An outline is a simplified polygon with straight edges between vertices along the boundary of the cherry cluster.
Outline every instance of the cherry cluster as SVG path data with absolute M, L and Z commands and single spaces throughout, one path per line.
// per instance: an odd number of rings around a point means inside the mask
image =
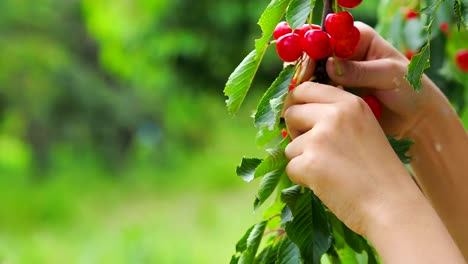
M 346 11 L 329 14 L 325 20 L 325 30 L 322 30 L 320 26 L 307 24 L 293 31 L 287 22 L 280 22 L 275 29 L 273 34 L 276 41 L 276 49 L 279 56 L 284 62 L 295 62 L 302 56 L 304 52 L 313 60 L 319 60 L 324 59 L 334 54 L 336 57 L 345 59 L 353 55 L 360 39 L 360 32 L 354 25 L 354 20 L 351 14 Z

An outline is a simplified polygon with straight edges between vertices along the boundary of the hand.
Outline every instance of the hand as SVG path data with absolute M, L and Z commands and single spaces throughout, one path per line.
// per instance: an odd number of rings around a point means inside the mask
M 287 167 L 287 174 L 293 182 L 312 189 L 319 198 L 347 225 L 356 232 L 363 234 L 367 233 L 367 228 L 374 225 L 373 221 L 381 217 L 382 212 L 397 212 L 408 206 L 401 206 L 421 194 L 390 146 L 383 132 L 371 111 L 362 99 L 352 94 L 332 86 L 315 83 L 306 82 L 293 90 L 288 96 L 285 103 L 284 117 L 290 134 L 293 140 L 286 148 L 286 156 L 290 161 Z
M 407 73 L 408 59 L 381 37 L 378 34 L 374 29 L 360 22 L 356 22 L 355 25 L 361 31 L 361 39 L 354 56 L 348 60 L 337 60 L 342 70 L 342 76 L 338 75 L 335 63 L 333 59 L 329 59 L 326 66 L 329 76 L 334 83 L 348 88 L 371 89 L 365 92 L 374 94 L 382 103 L 385 107 L 380 123 L 387 134 L 398 136 L 405 136 L 424 116 L 427 109 L 441 100 L 445 100 L 443 96 L 435 85 L 425 75 L 423 78 L 423 90 L 419 93 L 415 92 L 408 82 L 403 76 Z

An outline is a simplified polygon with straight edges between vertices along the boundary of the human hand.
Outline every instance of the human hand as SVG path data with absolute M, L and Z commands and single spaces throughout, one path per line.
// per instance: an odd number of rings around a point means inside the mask
M 309 188 L 348 226 L 356 232 L 365 235 L 369 227 L 375 226 L 374 221 L 389 212 L 395 213 L 407 206 L 401 206 L 421 194 L 390 146 L 385 135 L 365 102 L 357 96 L 332 86 L 315 83 L 306 82 L 289 93 L 284 106 L 284 116 L 292 141 L 286 148 L 286 156 L 290 161 L 287 167 L 287 174 L 293 182 Z
M 399 136 L 405 136 L 418 122 L 426 113 L 427 109 L 444 97 L 438 89 L 430 80 L 427 76 L 423 76 L 423 89 L 419 93 L 415 91 L 404 77 L 407 72 L 407 67 L 409 62 L 407 58 L 387 42 L 372 28 L 360 22 L 355 22 L 355 26 L 361 31 L 361 39 L 354 55 L 349 60 L 344 60 L 336 59 L 342 70 L 342 75 L 339 75 L 333 57 L 328 60 L 326 66 L 328 75 L 334 84 L 343 86 L 349 88 L 365 89 L 364 93 L 372 93 L 381 101 L 384 106 L 384 111 L 382 116 L 379 120 L 384 131 L 388 134 Z

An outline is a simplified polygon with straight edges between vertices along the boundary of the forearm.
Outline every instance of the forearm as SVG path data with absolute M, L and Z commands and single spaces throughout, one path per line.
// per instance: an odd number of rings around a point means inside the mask
M 416 264 L 421 263 L 451 263 L 456 264 L 461 263 L 465 263 L 463 257 L 449 233 L 435 211 L 420 193 L 415 185 L 413 194 L 416 194 L 410 199 L 407 198 L 395 204 L 401 204 L 393 210 L 386 209 L 379 213 L 374 220 L 373 224 L 369 225 L 369 229 L 366 235 L 382 258 L 383 263 L 389 264 L 398 263 L 412 263 Z
M 411 166 L 420 187 L 445 224 L 466 258 L 468 258 L 468 230 L 466 224 L 468 220 L 468 193 L 465 188 L 468 184 L 468 144 L 468 138 L 465 130 L 457 115 L 447 100 L 442 96 L 436 96 L 434 101 L 423 116 L 408 135 L 415 142 L 410 153 L 414 159 Z

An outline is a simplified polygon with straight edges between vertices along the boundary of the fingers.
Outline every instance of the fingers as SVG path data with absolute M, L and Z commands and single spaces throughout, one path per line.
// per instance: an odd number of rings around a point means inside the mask
M 326 66 L 329 76 L 333 82 L 342 85 L 346 87 L 363 88 L 390 89 L 398 88 L 398 86 L 407 84 L 404 76 L 407 71 L 407 65 L 403 62 L 398 61 L 390 58 L 382 59 L 368 61 L 357 61 L 337 60 L 343 74 L 339 75 L 334 59 L 329 59 Z
M 315 71 L 316 65 L 316 61 L 311 59 L 307 59 L 307 64 L 304 64 L 304 69 L 302 73 L 302 76 L 298 82 L 299 84 L 304 81 L 310 80 L 313 75 Z
M 292 105 L 300 104 L 313 103 L 334 103 L 346 99 L 351 95 L 342 90 L 332 86 L 317 83 L 309 82 L 305 82 L 297 87 L 292 91 L 288 95 L 285 101 L 283 109 L 286 110 Z
M 359 29 L 360 33 L 360 39 L 354 55 L 348 59 L 360 61 L 363 60 L 371 60 L 388 57 L 393 57 L 401 55 L 394 47 L 387 42 L 371 27 L 361 22 L 355 22 L 355 26 Z
M 321 110 L 326 105 L 312 104 L 304 104 L 300 105 L 293 105 L 288 108 L 285 112 L 285 117 L 286 125 L 288 128 L 289 133 L 292 139 L 295 139 L 296 137 L 313 128 L 314 124 L 317 122 L 320 117 Z

